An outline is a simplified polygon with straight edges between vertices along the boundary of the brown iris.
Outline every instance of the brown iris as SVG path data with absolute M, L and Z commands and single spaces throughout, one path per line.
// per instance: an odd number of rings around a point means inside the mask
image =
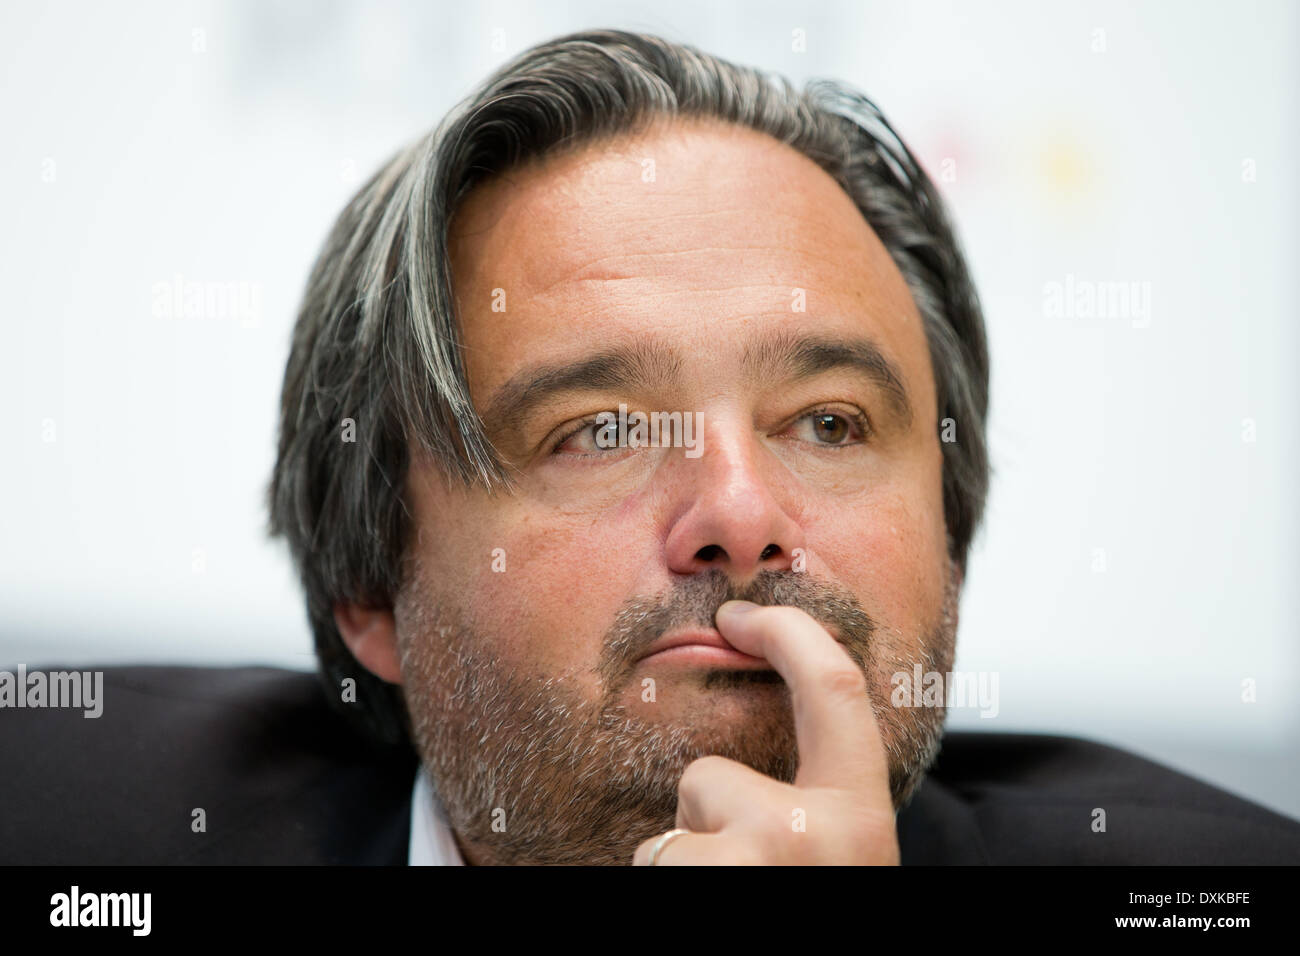
M 814 428 L 819 438 L 831 444 L 838 444 L 846 438 L 848 433 L 848 422 L 841 416 L 830 414 L 822 414 L 814 417 Z

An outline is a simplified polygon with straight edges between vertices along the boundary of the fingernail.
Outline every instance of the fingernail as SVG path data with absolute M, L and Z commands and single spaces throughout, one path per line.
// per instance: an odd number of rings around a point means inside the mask
M 759 608 L 760 606 L 752 602 L 740 600 L 733 600 L 723 604 L 719 609 L 720 612 L 725 609 L 728 614 L 736 613 L 738 614 L 749 613 Z

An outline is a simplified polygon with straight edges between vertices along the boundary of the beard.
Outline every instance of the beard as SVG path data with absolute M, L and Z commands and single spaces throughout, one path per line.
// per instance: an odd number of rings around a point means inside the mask
M 563 675 L 527 673 L 497 657 L 455 603 L 435 598 L 418 562 L 395 604 L 404 694 L 415 746 L 464 856 L 471 847 L 475 863 L 628 865 L 639 843 L 675 825 L 678 783 L 687 765 L 706 754 L 728 757 L 784 783 L 793 783 L 798 769 L 798 749 L 789 689 L 775 671 L 713 669 L 698 673 L 702 692 L 757 694 L 752 685 L 771 685 L 761 691 L 772 705 L 749 708 L 746 720 L 719 725 L 648 721 L 621 702 L 641 657 L 657 637 L 683 626 L 713 627 L 716 608 L 729 599 L 799 607 L 832 632 L 867 678 L 868 692 L 888 762 L 891 797 L 896 812 L 905 806 L 937 755 L 945 721 L 944 706 L 893 707 L 879 681 L 920 664 L 922 672 L 950 673 L 954 651 L 961 574 L 950 560 L 939 619 L 917 638 L 878 625 L 848 591 L 791 571 L 763 571 L 742 588 L 717 569 L 691 577 L 666 594 L 627 601 L 605 636 L 597 668 L 603 692 L 596 701 L 578 692 Z

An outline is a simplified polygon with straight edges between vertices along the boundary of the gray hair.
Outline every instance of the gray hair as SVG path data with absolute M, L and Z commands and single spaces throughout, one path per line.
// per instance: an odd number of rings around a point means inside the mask
M 278 455 L 268 492 L 271 534 L 285 536 L 304 586 L 322 677 L 336 703 L 345 678 L 355 679 L 356 703 L 342 705 L 382 741 L 409 744 L 409 720 L 400 689 L 368 673 L 346 649 L 332 616 L 335 601 L 388 609 L 403 585 L 411 520 L 402 495 L 412 442 L 455 479 L 493 491 L 511 485 L 471 401 L 462 359 L 448 257 L 448 227 L 455 210 L 477 183 L 522 162 L 609 135 L 639 131 L 659 117 L 714 117 L 765 133 L 807 155 L 841 184 L 881 240 L 906 281 L 924 322 L 935 378 L 940 422 L 950 418 L 961 440 L 943 442 L 943 504 L 952 555 L 962 569 L 985 502 L 989 470 L 985 438 L 989 358 L 979 302 L 940 197 L 918 162 L 873 103 L 840 83 L 816 79 L 799 92 L 786 80 L 651 36 L 601 29 L 573 34 L 531 48 L 503 67 L 428 134 L 398 153 L 371 178 L 340 214 L 311 272 L 294 330 L 282 393 Z

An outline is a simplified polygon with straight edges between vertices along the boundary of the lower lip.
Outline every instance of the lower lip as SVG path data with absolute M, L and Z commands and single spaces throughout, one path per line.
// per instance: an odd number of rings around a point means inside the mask
M 764 659 L 745 654 L 734 649 L 701 644 L 685 644 L 666 649 L 647 656 L 641 660 L 640 664 L 667 664 L 684 667 L 705 667 L 735 669 L 772 670 L 770 663 Z

